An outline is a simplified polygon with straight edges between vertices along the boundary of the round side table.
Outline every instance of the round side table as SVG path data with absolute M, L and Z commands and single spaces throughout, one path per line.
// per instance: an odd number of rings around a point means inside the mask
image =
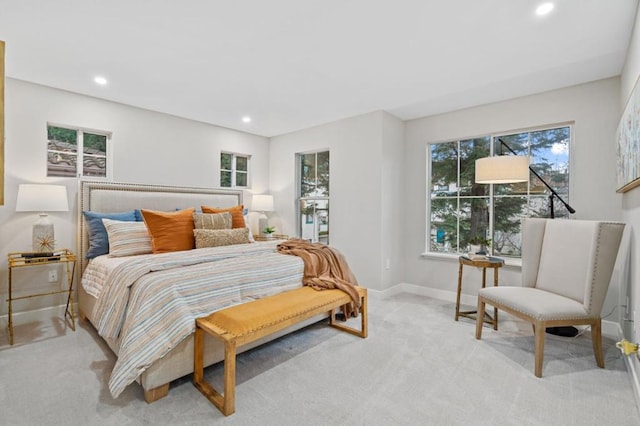
M 471 259 L 465 256 L 459 256 L 459 269 L 456 302 L 455 321 L 461 316 L 476 320 L 477 310 L 465 311 L 460 312 L 460 302 L 462 285 L 463 269 L 464 266 L 471 266 L 479 268 L 482 268 L 482 288 L 485 288 L 486 284 L 486 272 L 487 268 L 492 268 L 494 272 L 494 286 L 498 286 L 498 269 L 504 266 L 504 260 L 499 258 L 491 257 L 479 259 Z M 494 307 L 494 314 L 492 318 L 486 311 L 482 322 L 493 325 L 493 329 L 497 331 L 498 321 L 498 309 Z

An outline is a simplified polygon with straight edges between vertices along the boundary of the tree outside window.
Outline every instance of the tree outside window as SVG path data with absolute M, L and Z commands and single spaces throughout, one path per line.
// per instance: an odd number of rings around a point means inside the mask
M 500 135 L 489 135 L 473 139 L 429 144 L 429 240 L 428 251 L 442 253 L 463 253 L 468 251 L 470 243 L 478 241 L 490 242 L 490 248 L 493 255 L 519 257 L 521 252 L 520 222 L 523 217 L 550 217 L 549 190 L 532 174 L 529 182 L 510 184 L 485 185 L 475 183 L 475 160 L 489 155 L 512 154 L 508 152 L 501 152 L 500 138 L 519 155 L 530 155 L 530 166 L 564 199 L 568 201 L 569 189 L 569 158 L 570 126 Z M 560 203 L 555 203 L 556 217 L 568 216 L 566 208 Z

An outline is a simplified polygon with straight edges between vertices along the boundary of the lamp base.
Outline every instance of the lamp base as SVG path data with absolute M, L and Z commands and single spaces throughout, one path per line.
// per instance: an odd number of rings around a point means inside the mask
M 39 220 L 33 225 L 32 234 L 32 247 L 34 252 L 49 252 L 54 250 L 55 245 L 54 230 L 54 226 L 49 220 L 47 214 L 42 213 Z
M 268 219 L 265 213 L 261 213 L 258 220 L 258 224 L 259 234 L 263 237 L 267 237 L 270 235 L 266 233 L 263 231 L 269 226 L 268 221 Z
M 558 327 L 550 327 L 546 328 L 546 333 L 563 337 L 574 337 L 578 335 L 579 331 L 578 329 L 572 326 L 562 326 Z

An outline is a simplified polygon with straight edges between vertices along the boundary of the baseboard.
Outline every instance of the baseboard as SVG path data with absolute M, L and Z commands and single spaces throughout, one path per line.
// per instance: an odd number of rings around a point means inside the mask
M 453 303 L 456 301 L 456 292 L 445 290 L 437 289 L 406 283 L 401 283 L 382 291 L 370 291 L 374 297 L 381 298 L 386 298 L 401 293 L 408 293 L 432 298 Z M 602 335 L 615 340 L 619 340 L 621 333 L 619 324 L 612 321 L 602 321 Z M 475 307 L 477 304 L 477 296 L 462 293 L 461 296 L 461 305 Z M 637 370 L 640 372 L 640 368 Z
M 632 385 L 633 390 L 636 401 L 636 405 L 638 409 L 638 413 L 640 416 L 640 362 L 637 356 L 632 355 L 625 357 L 625 364 L 627 368 Z
M 628 356 L 624 356 L 625 365 L 628 372 L 634 394 L 636 405 L 638 409 L 638 415 L 640 415 L 640 361 L 637 355 L 630 355 Z M 624 335 L 620 326 L 617 326 L 617 336 L 616 340 L 620 340 L 624 339 Z

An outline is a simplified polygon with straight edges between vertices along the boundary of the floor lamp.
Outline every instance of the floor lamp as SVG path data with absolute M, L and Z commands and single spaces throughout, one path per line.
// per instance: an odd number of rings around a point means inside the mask
M 476 160 L 475 167 L 475 182 L 482 184 L 501 184 L 523 182 L 529 181 L 529 173 L 533 173 L 547 188 L 552 193 L 549 195 L 550 211 L 550 218 L 555 218 L 554 207 L 554 198 L 557 198 L 566 208 L 572 215 L 576 211 L 529 165 L 529 156 L 520 156 L 501 139 L 497 139 L 500 143 L 500 152 L 504 146 L 513 156 L 503 155 L 483 158 Z M 568 327 L 550 327 L 546 329 L 546 333 L 567 337 L 573 337 L 577 335 L 579 331 L 574 327 L 570 326 Z

